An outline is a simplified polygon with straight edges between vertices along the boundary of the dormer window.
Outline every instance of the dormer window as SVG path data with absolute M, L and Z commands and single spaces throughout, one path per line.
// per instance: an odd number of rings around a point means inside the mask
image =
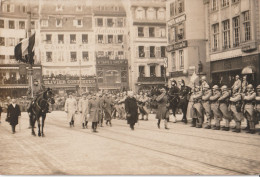
M 56 7 L 56 11 L 62 11 L 63 10 L 63 6 L 61 5 L 57 5 Z
M 56 19 L 56 27 L 62 27 L 62 19 Z
M 82 6 L 78 5 L 77 7 L 76 5 L 76 11 L 82 11 Z

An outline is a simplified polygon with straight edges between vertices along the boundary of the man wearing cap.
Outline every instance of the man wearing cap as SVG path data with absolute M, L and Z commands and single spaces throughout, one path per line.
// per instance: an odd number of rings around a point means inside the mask
M 258 85 L 256 89 L 257 89 L 256 94 L 257 94 L 255 100 L 256 105 L 255 103 L 255 109 L 257 114 L 257 118 L 256 116 L 257 121 L 260 121 L 260 85 Z M 260 133 L 259 134 L 260 136 Z
M 170 109 L 172 109 L 172 111 L 174 118 L 174 122 L 175 124 L 177 120 L 176 119 L 176 111 L 178 107 L 179 101 L 180 100 L 179 95 L 180 90 L 177 86 L 177 82 L 174 80 L 172 80 L 171 85 L 171 87 L 168 93 L 169 97 Z
M 223 85 L 221 88 L 221 93 L 222 91 L 220 98 L 218 99 L 219 103 L 219 109 L 222 114 L 224 119 L 225 119 L 225 126 L 221 129 L 228 132 L 230 128 L 229 127 L 231 119 L 231 114 L 229 110 L 228 109 L 229 104 L 230 94 L 226 85 Z
M 85 94 L 83 94 L 82 98 L 79 100 L 78 105 L 78 109 L 81 117 L 82 123 L 82 127 L 83 129 L 87 128 L 88 120 L 87 122 L 88 111 L 89 113 L 88 108 L 88 104 L 89 102 Z
M 201 88 L 203 92 L 204 88 L 205 87 L 209 87 L 209 86 L 206 80 L 206 76 L 202 76 L 201 79 Z
M 186 114 L 187 116 L 187 110 L 189 98 L 190 96 L 191 88 L 185 85 L 185 83 L 183 79 L 182 79 L 178 81 L 180 86 L 180 90 L 179 97 L 180 97 L 179 108 L 181 108 L 183 115 L 182 121 L 185 123 L 187 123 L 187 119 Z
M 74 128 L 74 122 L 75 114 L 77 110 L 77 102 L 75 98 L 74 99 L 71 93 L 69 94 L 69 98 L 67 98 L 65 102 L 65 107 L 64 109 L 67 114 L 67 119 L 69 122 L 70 127 L 72 127 L 73 126 Z
M 207 120 L 207 127 L 206 125 L 205 129 L 211 129 L 211 121 L 213 117 L 212 114 L 212 112 L 210 104 L 210 99 L 209 99 L 212 95 L 212 91 L 210 90 L 208 85 L 207 85 L 202 89 L 204 89 L 203 92 L 202 101 L 202 105 L 204 109 L 204 112 L 206 116 Z
M 222 115 L 219 109 L 219 105 L 218 100 L 220 98 L 221 94 L 219 90 L 219 87 L 216 85 L 215 85 L 211 88 L 213 89 L 213 93 L 211 97 L 209 98 L 211 103 L 211 109 L 213 112 L 214 117 L 215 121 L 215 126 L 213 126 L 213 130 L 220 130 L 220 122 L 222 118 Z
M 243 99 L 245 107 L 244 108 L 244 114 L 246 118 L 249 122 L 249 130 L 246 132 L 249 133 L 254 134 L 255 132 L 255 123 L 254 108 L 253 101 L 254 101 L 256 97 L 256 93 L 254 91 L 253 85 L 251 84 L 250 83 L 247 87 L 247 91 Z
M 192 108 L 194 112 L 193 111 L 193 115 L 196 115 L 197 121 L 196 129 L 197 128 L 202 128 L 202 123 L 204 122 L 202 122 L 204 114 L 203 116 L 203 108 L 201 103 L 202 95 L 202 91 L 200 87 L 198 86 L 196 86 L 194 90 L 193 100 L 194 104 L 193 104 Z
M 233 91 L 232 97 L 230 97 L 230 109 L 233 115 L 234 119 L 236 123 L 235 130 L 233 130 L 233 132 L 240 133 L 241 131 L 241 120 L 242 122 L 244 118 L 243 115 L 243 114 L 241 110 L 242 102 L 242 96 L 240 92 L 239 93 L 239 89 L 238 87 L 234 87 L 232 93 Z
M 242 85 L 240 78 L 239 80 L 239 75 L 236 75 L 235 77 L 235 81 L 232 87 L 232 89 L 237 88 L 239 89 L 238 92 L 241 92 L 241 83 Z

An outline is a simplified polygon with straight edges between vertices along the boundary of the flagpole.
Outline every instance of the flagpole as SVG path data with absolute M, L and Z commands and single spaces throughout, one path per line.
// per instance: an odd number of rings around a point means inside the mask
M 28 77 L 29 75 L 29 87 L 31 91 L 30 95 L 32 99 L 33 97 L 33 72 L 32 63 L 29 62 Z M 31 12 L 30 3 L 28 3 L 27 19 L 27 34 L 28 36 L 26 37 L 30 38 L 31 34 Z M 31 57 L 33 57 L 31 51 L 28 50 L 28 55 L 29 61 L 31 61 Z

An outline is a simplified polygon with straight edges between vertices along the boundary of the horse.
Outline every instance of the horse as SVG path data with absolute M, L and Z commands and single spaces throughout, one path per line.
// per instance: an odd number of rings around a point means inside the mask
M 43 131 L 45 118 L 46 118 L 46 114 L 49 110 L 49 103 L 54 104 L 55 102 L 53 96 L 52 90 L 49 88 L 46 90 L 38 95 L 32 106 L 30 117 L 30 121 L 32 129 L 32 135 L 36 136 L 34 129 L 35 122 L 37 121 L 38 125 L 38 136 L 45 136 Z M 41 126 L 40 117 L 42 117 L 42 124 Z

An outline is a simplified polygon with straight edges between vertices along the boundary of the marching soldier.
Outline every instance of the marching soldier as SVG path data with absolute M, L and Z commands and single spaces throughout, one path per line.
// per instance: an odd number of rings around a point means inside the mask
M 210 104 L 210 100 L 209 99 L 212 95 L 212 91 L 210 90 L 208 85 L 204 87 L 202 99 L 202 105 L 204 109 L 204 112 L 207 118 L 207 127 L 206 125 L 205 129 L 211 129 L 211 125 L 212 113 Z
M 249 130 L 246 132 L 249 133 L 254 134 L 255 132 L 255 125 L 254 108 L 253 101 L 254 101 L 256 97 L 256 93 L 254 91 L 253 85 L 251 84 L 250 83 L 247 87 L 247 91 L 243 99 L 244 101 L 244 114 L 246 118 L 249 122 Z
M 197 121 L 196 129 L 197 128 L 202 128 L 202 120 L 204 115 L 203 114 L 203 108 L 201 103 L 202 95 L 202 89 L 201 91 L 199 86 L 198 86 L 196 87 L 195 88 L 194 92 L 193 101 L 194 103 L 192 108 L 193 110 L 193 114 L 196 115 Z
M 233 130 L 233 132 L 240 133 L 241 131 L 241 121 L 243 121 L 244 117 L 243 118 L 243 114 L 241 110 L 242 102 L 242 96 L 239 91 L 239 87 L 235 87 L 234 89 L 233 87 L 233 93 L 231 98 L 230 96 L 230 109 L 232 113 L 236 123 L 235 130 Z
M 191 90 L 191 88 L 185 85 L 185 83 L 183 79 L 182 79 L 178 81 L 180 85 L 180 97 L 179 95 L 180 99 L 179 106 L 181 108 L 183 115 L 182 121 L 185 123 L 187 123 L 187 119 L 186 114 L 187 116 L 187 110 L 189 99 L 190 94 Z
M 219 108 L 222 114 L 224 119 L 225 119 L 225 125 L 222 129 L 222 130 L 227 131 L 229 131 L 230 127 L 229 129 L 231 118 L 230 110 L 229 112 L 228 109 L 230 94 L 226 85 L 223 85 L 221 88 L 222 94 L 220 98 L 218 99 L 219 103 Z
M 204 88 L 205 87 L 209 87 L 208 83 L 206 81 L 206 76 L 202 76 L 201 79 L 201 87 L 203 92 Z
M 83 98 L 79 100 L 78 107 L 80 114 L 82 122 L 82 127 L 83 129 L 87 128 L 88 120 L 87 122 L 88 107 L 89 102 L 85 94 L 81 97 Z
M 256 99 L 255 97 L 256 103 L 255 108 L 257 115 L 256 119 L 259 121 L 260 121 L 259 117 L 260 119 L 260 85 L 258 85 L 256 89 L 257 89 L 257 94 Z M 260 136 L 260 133 L 259 134 Z
M 220 130 L 220 123 L 222 116 L 221 111 L 220 113 L 218 99 L 220 98 L 221 94 L 219 90 L 219 87 L 216 85 L 215 84 L 212 88 L 213 90 L 213 94 L 210 98 L 211 106 L 211 110 L 213 111 L 215 122 L 215 126 L 213 126 L 213 130 Z

